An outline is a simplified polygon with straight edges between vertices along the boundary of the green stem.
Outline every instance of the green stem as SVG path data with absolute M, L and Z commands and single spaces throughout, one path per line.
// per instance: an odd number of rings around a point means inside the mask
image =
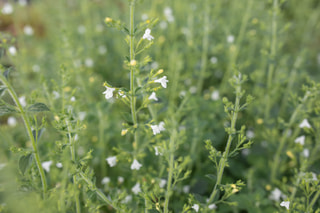
M 79 174 L 80 175 L 82 179 L 86 182 L 91 189 L 91 190 L 95 191 L 100 198 L 107 204 L 111 206 L 116 210 L 117 210 L 119 209 L 114 206 L 113 207 L 112 201 L 111 201 L 107 198 L 105 194 L 98 189 L 97 188 L 95 184 L 89 179 L 87 177 L 81 170 Z
M 270 179 L 272 183 L 275 182 L 280 161 L 280 157 L 286 142 L 287 136 L 291 127 L 295 121 L 297 116 L 301 109 L 304 103 L 307 100 L 308 96 L 308 92 L 307 92 L 304 97 L 302 101 L 297 107 L 293 113 L 289 121 L 288 126 L 285 130 L 280 140 L 280 142 L 272 163 L 271 173 Z
M 0 73 L 0 80 L 6 87 L 7 88 L 10 95 L 14 101 L 20 112 L 23 120 L 29 137 L 32 143 L 32 145 L 36 162 L 37 167 L 40 175 L 42 184 L 43 195 L 44 199 L 46 196 L 47 188 L 47 184 L 45 174 L 43 169 L 41 163 L 38 150 L 37 147 L 36 142 L 33 136 L 31 126 L 29 122 L 29 120 L 26 114 L 26 113 L 20 103 L 16 93 L 11 85 L 6 79 L 2 73 Z
M 203 33 L 204 31 L 202 42 L 202 48 L 201 63 L 201 67 L 200 74 L 197 85 L 197 92 L 198 96 L 201 94 L 203 86 L 203 84 L 205 76 L 205 72 L 207 68 L 207 59 L 209 44 L 209 37 L 210 19 L 209 15 L 210 13 L 210 7 L 208 4 L 208 0 L 205 0 L 204 4 L 205 6 L 204 18 L 204 22 L 203 27 L 204 25 Z
M 273 0 L 273 9 L 272 28 L 272 34 L 270 52 L 270 59 L 272 60 L 268 67 L 267 86 L 266 109 L 265 107 L 265 118 L 267 121 L 270 115 L 271 101 L 271 91 L 273 91 L 272 86 L 273 88 L 273 77 L 275 69 L 276 48 L 277 44 L 277 22 L 278 4 L 278 0 Z
M 167 183 L 167 188 L 165 196 L 164 211 L 164 213 L 168 213 L 169 211 L 169 201 L 171 193 L 172 187 L 172 181 L 174 166 L 174 159 L 175 143 L 177 131 L 176 130 L 174 126 L 174 129 L 170 138 L 169 147 L 169 171 Z
M 307 212 L 311 212 L 312 209 L 314 205 L 318 200 L 320 196 L 320 190 L 317 191 L 317 192 L 310 203 L 307 208 Z
M 217 170 L 218 174 L 217 176 L 217 180 L 208 202 L 209 204 L 213 202 L 219 190 L 218 188 L 221 183 L 223 174 L 224 173 L 224 169 L 226 165 L 229 153 L 233 138 L 234 138 L 235 128 L 236 123 L 238 114 L 240 108 L 241 90 L 241 85 L 238 85 L 236 88 L 236 97 L 235 104 L 231 121 L 231 133 L 229 134 L 226 147 L 222 157 L 219 163 L 219 167 Z
M 68 137 L 70 146 L 70 150 L 72 161 L 74 162 L 76 161 L 75 150 L 75 142 L 72 138 L 71 133 L 71 127 L 68 121 L 66 119 L 66 123 L 68 131 Z M 79 193 L 77 187 L 77 180 L 76 175 L 73 175 L 73 180 L 74 190 L 76 190 L 76 191 L 74 195 L 75 200 L 76 204 L 76 211 L 77 213 L 81 213 L 80 201 L 79 197 Z

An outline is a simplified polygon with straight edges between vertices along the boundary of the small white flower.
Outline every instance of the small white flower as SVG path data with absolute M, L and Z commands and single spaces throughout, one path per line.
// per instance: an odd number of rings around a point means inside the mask
M 197 87 L 196 86 L 192 86 L 189 88 L 189 92 L 192 94 L 195 94 L 197 91 Z
M 164 14 L 168 22 L 173 22 L 174 21 L 174 17 L 172 13 L 172 9 L 170 7 L 166 7 L 164 10 Z
M 166 29 L 168 25 L 166 21 L 161 21 L 159 25 L 161 29 Z
M 197 204 L 195 204 L 191 207 L 197 212 L 199 211 L 199 205 Z
M 16 47 L 12 46 L 11 45 L 8 49 L 8 51 L 11 56 L 15 56 L 17 54 L 17 50 Z
M 146 14 L 142 14 L 141 17 L 142 20 L 145 21 L 148 19 L 148 15 Z
M 151 31 L 148 27 L 145 31 L 145 32 L 142 38 L 145 39 L 149 40 L 150 41 L 154 39 L 154 38 L 151 34 L 150 36 Z
M 137 193 L 141 192 L 140 183 L 136 183 L 134 187 L 132 188 L 132 192 L 135 194 L 139 194 Z
M 250 149 L 243 149 L 241 152 L 242 155 L 244 156 L 248 156 L 250 153 Z
M 215 209 L 218 207 L 214 204 L 210 204 L 208 207 L 210 210 Z
M 124 182 L 124 178 L 121 176 L 120 175 L 117 179 L 119 184 L 122 184 Z
M 20 103 L 22 107 L 25 107 L 27 105 L 26 101 L 26 97 L 24 96 L 22 96 L 18 98 Z
M 5 163 L 1 163 L 0 166 L 0 170 L 1 170 L 7 165 Z
M 159 185 L 160 188 L 164 188 L 167 182 L 165 179 L 161 179 Z
M 51 161 L 46 161 L 41 164 L 43 168 L 46 172 L 49 172 L 50 171 L 50 167 L 53 162 Z
M 186 95 L 186 91 L 181 91 L 179 94 L 179 95 L 181 98 L 185 96 Z
M 62 163 L 58 163 L 60 162 L 56 163 L 56 167 L 58 168 L 62 168 L 63 167 Z
M 233 43 L 234 41 L 234 36 L 233 35 L 229 35 L 227 38 L 227 42 L 229 43 Z
M 127 195 L 122 202 L 123 203 L 128 203 L 132 201 L 132 195 Z
M 211 99 L 214 101 L 219 100 L 220 96 L 219 93 L 220 92 L 216 90 L 214 91 L 213 91 L 211 95 Z
M 106 160 L 110 167 L 114 167 L 116 165 L 117 161 L 117 157 L 116 156 L 112 156 L 107 158 L 106 159 Z
M 280 206 L 285 207 L 288 211 L 289 209 L 290 201 L 282 201 L 280 204 Z
M 155 92 L 152 92 L 148 99 L 151 100 L 153 100 L 158 101 L 158 97 L 157 99 L 156 94 Z
M 142 168 L 142 164 L 140 164 L 135 158 L 133 162 L 134 163 L 132 163 L 130 168 L 132 169 L 130 170 L 140 170 L 141 166 Z
M 303 156 L 306 158 L 310 157 L 309 156 L 309 150 L 307 148 L 303 150 Z
M 247 130 L 246 133 L 246 135 L 248 139 L 252 139 L 255 135 L 253 131 L 251 130 Z
M 280 191 L 278 188 L 275 188 L 271 193 L 269 197 L 269 199 L 276 201 L 280 201 L 280 198 L 282 195 L 281 189 Z
M 153 69 L 155 70 L 158 69 L 159 65 L 158 62 L 154 61 L 155 62 L 152 62 L 150 66 L 152 70 Z
M 89 67 L 93 67 L 94 63 L 94 61 L 90 58 L 86 58 L 85 61 L 85 66 L 91 68 Z
M 313 181 L 317 181 L 318 179 L 316 174 L 312 172 L 312 179 Z
M 2 10 L 1 11 L 2 13 L 8 15 L 12 13 L 13 13 L 13 6 L 11 4 L 7 3 L 6 2 L 3 6 Z
M 119 89 L 118 93 L 120 97 L 125 98 L 126 98 L 126 96 L 124 92 L 120 90 Z
M 158 147 L 156 147 L 158 146 L 154 147 L 155 151 L 155 155 L 158 156 L 158 155 L 162 155 L 162 153 L 160 152 Z
M 40 66 L 36 64 L 32 66 L 32 70 L 35 72 L 39 72 L 40 70 Z
M 79 34 L 83 34 L 87 31 L 86 30 L 85 26 L 81 25 L 78 27 L 78 32 Z
M 12 117 L 13 116 L 10 116 L 7 121 L 8 125 L 12 127 L 16 126 L 17 122 L 16 118 Z
M 33 29 L 30 25 L 25 25 L 27 26 L 24 26 L 23 30 L 25 35 L 26 35 L 30 36 L 34 34 L 34 30 Z
M 307 119 L 304 119 L 299 125 L 300 128 L 311 128 L 311 126 L 308 121 Z
M 105 86 L 106 87 L 106 91 L 103 92 L 104 95 L 105 93 L 105 98 L 108 99 L 112 98 L 113 96 L 113 91 L 115 91 L 115 88 L 113 88 Z
M 210 61 L 212 64 L 216 64 L 218 61 L 219 60 L 215 57 L 212 57 L 211 56 Z
M 153 135 L 159 134 L 160 132 L 165 130 L 164 125 L 166 124 L 164 122 L 160 122 L 159 125 L 150 125 L 152 129 L 153 133 Z
M 104 186 L 105 185 L 109 183 L 110 182 L 110 178 L 108 177 L 104 177 L 101 182 Z
M 76 99 L 73 95 L 70 99 L 71 102 L 75 102 L 76 100 Z
M 20 6 L 26 6 L 27 4 L 27 0 L 19 0 L 18 2 Z
M 185 194 L 189 193 L 190 189 L 190 186 L 188 185 L 183 186 L 183 189 L 182 189 L 184 193 L 187 193 Z
M 100 55 L 104 55 L 107 51 L 107 48 L 105 46 L 101 45 L 98 47 L 98 51 Z
M 305 136 L 303 135 L 301 136 L 297 138 L 296 138 L 294 142 L 297 143 L 301 143 L 299 144 L 304 145 L 305 141 Z
M 75 134 L 74 137 L 74 141 L 78 141 L 79 137 L 78 134 Z
M 85 112 L 79 112 L 78 115 L 80 121 L 83 121 L 85 118 L 87 113 Z

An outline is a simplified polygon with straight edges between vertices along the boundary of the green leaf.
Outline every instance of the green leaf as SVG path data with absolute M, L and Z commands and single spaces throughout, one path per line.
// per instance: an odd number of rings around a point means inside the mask
M 19 168 L 23 175 L 32 163 L 33 158 L 33 154 L 31 153 L 25 156 L 21 156 L 19 160 Z
M 206 174 L 208 175 L 204 175 L 211 180 L 216 181 L 217 178 L 216 175 L 210 174 Z
M 124 120 L 128 122 L 129 123 L 133 123 L 131 113 L 126 112 L 122 112 L 121 114 Z
M 38 135 L 36 135 L 37 130 L 36 132 L 36 130 L 32 130 L 32 133 L 35 141 L 38 142 L 38 141 L 43 133 L 45 129 L 46 128 L 40 128 L 42 129 L 38 130 Z
M 39 112 L 46 111 L 50 111 L 50 109 L 43 103 L 36 103 L 34 104 L 29 107 L 28 106 L 28 111 L 33 112 Z
M 5 87 L 0 87 L 0 98 L 2 96 L 7 88 Z
M 17 112 L 17 110 L 16 110 L 12 107 L 5 105 L 1 105 L 0 108 L 0 116 L 2 116 L 6 114 Z
M 7 69 L 3 74 L 6 79 L 8 79 L 10 70 L 11 69 Z

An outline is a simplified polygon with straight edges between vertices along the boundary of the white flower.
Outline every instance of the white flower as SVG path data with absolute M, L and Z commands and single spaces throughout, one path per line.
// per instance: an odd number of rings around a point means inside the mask
M 127 195 L 122 202 L 123 203 L 128 203 L 132 201 L 132 195 Z
M 309 156 L 309 150 L 308 149 L 304 149 L 303 152 L 303 156 L 306 158 L 310 157 Z
M 159 185 L 160 188 L 164 188 L 167 182 L 165 179 L 161 179 Z
M 146 14 L 142 14 L 141 17 L 142 20 L 145 21 L 148 19 L 148 15 Z
M 116 165 L 117 161 L 117 157 L 116 156 L 112 156 L 107 158 L 106 159 L 106 160 L 110 167 L 114 167 Z
M 289 209 L 290 201 L 282 201 L 280 204 L 280 206 L 285 207 L 288 211 Z
M 255 135 L 253 131 L 252 130 L 248 130 L 247 132 L 246 130 L 246 135 L 248 139 L 252 139 Z
M 50 167 L 53 162 L 51 161 L 46 161 L 41 164 L 43 168 L 46 172 L 49 172 L 50 171 Z
M 9 52 L 11 56 L 15 56 L 17 52 L 16 47 L 12 46 L 11 45 L 8 49 L 8 53 Z
M 197 87 L 196 86 L 192 86 L 189 88 L 189 92 L 192 94 L 195 94 L 197 91 Z
M 167 82 L 170 82 L 167 80 L 167 76 L 163 76 L 163 77 L 154 81 L 155 82 L 160 83 L 163 88 L 167 88 Z
M 229 35 L 227 38 L 227 42 L 229 43 L 233 43 L 234 41 L 234 36 L 233 35 Z
M 143 35 L 142 39 L 146 39 L 150 41 L 154 39 L 154 38 L 151 34 L 150 36 L 151 31 L 148 27 L 145 31 L 144 35 Z
M 120 185 L 121 184 L 124 182 L 124 178 L 121 176 L 120 175 L 117 179 Z
M 107 48 L 105 46 L 101 45 L 98 47 L 98 51 L 100 55 L 104 55 L 107 51 Z
M 26 6 L 27 4 L 27 0 L 20 0 L 17 2 L 21 5 L 19 6 Z
M 106 87 L 106 91 L 103 92 L 104 95 L 105 93 L 105 98 L 108 99 L 112 98 L 113 96 L 113 91 L 115 91 L 115 88 L 113 88 L 105 86 Z
M 218 207 L 214 204 L 210 204 L 208 207 L 210 210 L 215 209 Z
M 304 119 L 299 125 L 300 128 L 311 128 L 311 126 L 308 121 L 307 119 Z
M 318 179 L 317 180 L 317 175 L 316 174 L 312 172 L 312 179 L 313 181 L 317 181 Z
M 126 96 L 124 92 L 120 90 L 119 91 L 118 93 L 120 97 L 125 98 L 126 98 Z
M 164 10 L 164 14 L 168 22 L 173 22 L 174 20 L 174 16 L 172 14 L 172 9 L 170 7 L 166 7 Z
M 157 99 L 156 94 L 155 92 L 152 92 L 148 99 L 151 100 L 153 100 L 158 101 L 158 97 Z
M 216 90 L 214 91 L 213 91 L 211 95 L 211 99 L 214 101 L 219 100 L 220 96 L 219 93 L 220 92 Z
M 86 30 L 85 26 L 81 25 L 78 27 L 78 32 L 79 34 L 83 34 L 87 31 Z
M 18 98 L 20 103 L 22 107 L 25 107 L 27 105 L 25 96 L 22 96 Z
M 137 193 L 141 192 L 140 183 L 136 183 L 134 187 L 132 188 L 132 192 L 135 194 L 139 194 Z
M 195 204 L 191 207 L 197 212 L 199 211 L 199 205 L 197 204 Z
M 132 163 L 130 168 L 132 169 L 130 170 L 138 170 L 142 167 L 142 163 L 141 165 L 135 158 L 133 162 L 134 163 Z
M 58 168 L 62 168 L 63 167 L 62 163 L 58 163 L 60 162 L 56 163 L 56 167 Z
M 14 117 L 10 116 L 7 121 L 8 125 L 12 127 L 16 126 L 17 122 L 17 121 Z
M 35 72 L 39 72 L 40 70 L 40 66 L 36 64 L 32 66 L 32 70 Z
M 297 138 L 296 138 L 294 142 L 297 143 L 301 143 L 299 144 L 304 145 L 305 141 L 305 136 L 303 136 L 305 135 L 301 136 Z
M 2 13 L 7 15 L 12 13 L 13 12 L 13 8 L 11 4 L 7 3 L 5 3 L 1 11 L 2 11 Z
M 150 125 L 153 131 L 153 135 L 159 134 L 160 132 L 165 130 L 164 125 L 166 124 L 164 122 L 160 122 L 159 125 Z
M 211 56 L 210 61 L 212 64 L 216 64 L 218 61 L 219 60 L 215 57 L 212 57 Z
M 76 101 L 76 99 L 73 95 L 70 99 L 71 103 L 72 102 Z
M 30 25 L 26 25 L 26 27 L 25 25 L 23 30 L 25 35 L 26 35 L 30 36 L 34 34 L 34 30 L 33 29 Z
M 280 201 L 280 198 L 282 195 L 281 189 L 280 191 L 278 188 L 275 188 L 271 193 L 269 197 L 269 199 L 276 201 Z
M 86 58 L 85 61 L 85 66 L 91 68 L 89 67 L 93 67 L 94 63 L 94 61 L 90 58 Z
M 104 177 L 101 182 L 104 186 L 105 185 L 109 183 L 110 182 L 110 178 L 108 177 Z
M 158 146 L 154 147 L 155 151 L 155 155 L 158 156 L 158 155 L 162 155 L 162 153 L 160 152 L 158 147 L 156 147 Z
M 182 189 L 184 193 L 187 193 L 185 194 L 189 193 L 190 189 L 190 186 L 188 185 L 183 186 L 183 189 Z
M 1 163 L 0 166 L 0 170 L 1 170 L 7 165 L 5 163 Z
M 80 121 L 83 121 L 85 118 L 87 113 L 85 112 L 79 112 L 78 115 Z

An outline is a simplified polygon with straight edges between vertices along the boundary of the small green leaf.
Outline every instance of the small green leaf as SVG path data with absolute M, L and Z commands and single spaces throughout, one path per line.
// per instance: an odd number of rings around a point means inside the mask
M 11 113 L 17 112 L 17 110 L 16 110 L 12 107 L 5 105 L 1 105 L 0 108 L 0 116 Z
M 0 87 L 0 98 L 3 94 L 4 96 L 4 93 L 7 88 L 5 87 Z
M 133 123 L 131 114 L 127 112 L 122 112 L 121 114 L 124 120 L 128 122 L 129 123 Z
M 32 153 L 29 154 L 25 156 L 21 156 L 19 160 L 19 168 L 23 175 L 24 175 L 24 174 L 31 164 L 32 163 L 33 157 Z
M 50 111 L 50 109 L 43 103 L 36 103 L 34 104 L 29 107 L 28 106 L 28 111 L 33 112 L 39 112 L 46 111 Z
M 7 69 L 3 74 L 6 79 L 8 79 L 10 70 L 11 69 Z
M 206 174 L 208 175 L 204 175 L 211 180 L 216 181 L 217 178 L 216 175 L 210 174 Z
M 40 128 L 42 129 L 38 130 L 38 135 L 36 135 L 37 130 L 36 132 L 36 130 L 32 130 L 32 133 L 35 141 L 38 142 L 38 141 L 43 133 L 45 129 L 46 128 Z

